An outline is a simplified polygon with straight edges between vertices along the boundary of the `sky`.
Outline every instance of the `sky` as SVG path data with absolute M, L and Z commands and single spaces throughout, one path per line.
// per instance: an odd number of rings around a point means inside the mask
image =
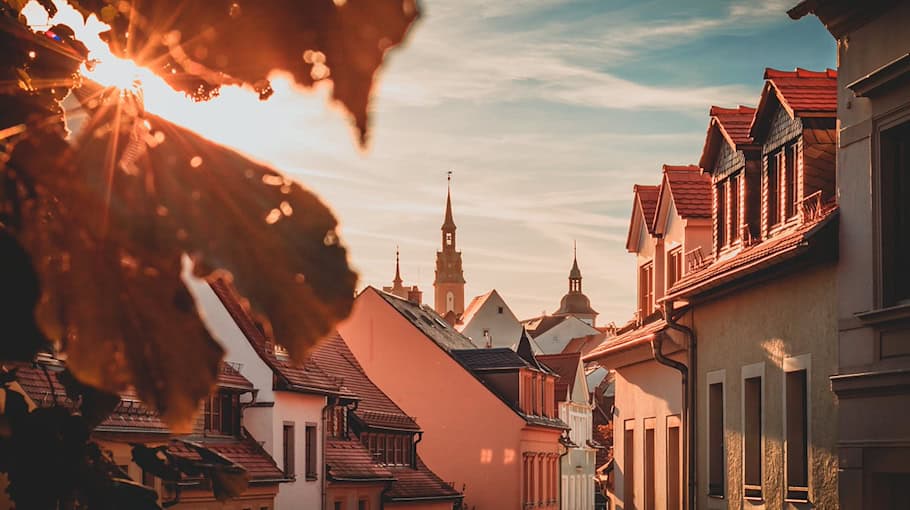
M 452 198 L 466 280 L 466 301 L 495 287 L 520 319 L 555 311 L 567 289 L 573 242 L 577 242 L 578 261 L 584 277 L 583 289 L 600 315 L 597 324 L 624 323 L 631 318 L 635 302 L 634 257 L 624 250 L 634 183 L 659 184 L 661 164 L 696 164 L 704 141 L 710 106 L 756 105 L 765 68 L 818 70 L 835 66 L 835 42 L 814 16 L 793 22 L 785 13 L 797 0 L 738 1 L 489 0 L 423 0 L 423 18 L 413 27 L 405 45 L 388 54 L 372 104 L 371 145 L 362 152 L 343 112 L 327 105 L 327 88 L 302 93 L 279 76 L 272 82 L 277 93 L 263 104 L 251 92 L 229 88 L 210 103 L 191 104 L 150 75 L 144 76 L 146 108 L 281 170 L 322 196 L 341 219 L 341 235 L 364 285 L 391 285 L 397 246 L 401 251 L 401 272 L 406 284 L 418 284 L 431 305 L 435 252 L 440 246 L 448 170 L 453 171 Z M 103 51 L 103 46 L 86 41 L 92 50 Z

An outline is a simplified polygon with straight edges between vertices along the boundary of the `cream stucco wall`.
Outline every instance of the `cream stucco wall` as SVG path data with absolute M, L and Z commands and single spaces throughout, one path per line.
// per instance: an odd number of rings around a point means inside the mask
M 555 326 L 535 337 L 532 345 L 544 354 L 557 354 L 562 352 L 568 342 L 575 338 L 591 335 L 595 335 L 600 333 L 598 330 L 576 317 L 570 316 Z M 517 338 L 513 345 L 517 343 Z
M 786 357 L 809 355 L 809 462 L 810 498 L 814 509 L 837 509 L 837 454 L 835 448 L 837 433 L 836 403 L 827 378 L 836 370 L 837 338 L 835 269 L 831 264 L 799 271 L 725 296 L 719 300 L 699 304 L 682 322 L 693 326 L 698 339 L 697 358 L 697 452 L 698 508 L 711 509 L 773 508 L 806 508 L 806 506 L 784 502 L 784 429 L 783 364 Z M 763 413 L 763 505 L 743 500 L 742 429 L 742 367 L 761 363 L 764 371 L 762 407 Z M 724 369 L 726 476 L 725 499 L 707 497 L 707 393 L 706 374 Z
M 461 333 L 471 339 L 477 347 L 486 347 L 486 340 L 483 334 L 484 330 L 488 330 L 493 347 L 510 347 L 519 341 L 522 331 L 522 326 L 512 311 L 497 291 L 493 290 L 480 309 L 475 312 L 468 323 L 455 326 Z

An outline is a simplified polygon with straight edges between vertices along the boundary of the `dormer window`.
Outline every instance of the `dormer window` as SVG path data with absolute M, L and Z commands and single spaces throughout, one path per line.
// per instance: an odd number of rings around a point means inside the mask
M 639 307 L 640 315 L 639 319 L 642 320 L 649 316 L 653 311 L 654 281 L 654 277 L 653 262 L 650 261 L 639 267 Z
M 771 228 L 797 215 L 800 201 L 798 182 L 798 154 L 796 142 L 790 142 L 765 156 L 765 178 L 767 193 L 767 226 Z
M 289 358 L 289 354 L 288 350 L 284 347 L 276 343 L 274 346 L 274 353 L 276 357 L 283 360 L 287 360 Z
M 347 438 L 347 408 L 343 406 L 333 406 L 329 414 L 328 429 L 331 438 L 342 439 Z
M 235 392 L 224 390 L 217 390 L 205 400 L 203 412 L 204 420 L 203 426 L 205 432 L 219 435 L 229 435 L 231 436 L 239 434 L 240 424 L 240 410 L 239 395 Z
M 734 175 L 729 178 L 730 216 L 730 220 L 729 245 L 741 238 L 740 218 L 740 180 L 738 176 Z
M 721 181 L 715 186 L 716 204 L 716 213 L 717 237 L 716 242 L 718 251 L 727 244 L 726 223 L 727 216 L 726 205 L 726 197 L 725 182 Z
M 666 288 L 669 289 L 683 276 L 683 251 L 681 246 L 677 246 L 667 252 L 667 266 L 666 264 L 667 277 Z
M 385 465 L 411 465 L 412 460 L 413 442 L 410 434 L 379 433 L 377 432 L 363 432 L 360 438 L 362 443 L 370 452 L 375 461 Z

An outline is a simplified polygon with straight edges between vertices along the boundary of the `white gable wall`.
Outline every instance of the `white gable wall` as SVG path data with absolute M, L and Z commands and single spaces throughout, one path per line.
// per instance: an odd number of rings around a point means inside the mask
M 522 328 L 520 322 L 499 294 L 494 289 L 481 306 L 472 316 L 469 322 L 460 327 L 460 332 L 471 339 L 477 347 L 486 347 L 486 340 L 484 336 L 484 330 L 488 331 L 492 340 L 492 347 L 510 347 L 520 339 Z

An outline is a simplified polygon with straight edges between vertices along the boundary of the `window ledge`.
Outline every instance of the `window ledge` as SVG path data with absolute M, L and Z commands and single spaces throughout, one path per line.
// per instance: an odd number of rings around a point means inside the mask
M 864 312 L 855 313 L 854 316 L 866 325 L 874 325 L 881 324 L 903 320 L 910 319 L 910 303 L 906 303 L 888 307 L 876 309 Z
M 319 478 L 315 475 L 307 475 L 306 477 L 306 481 L 317 481 L 318 479 Z

